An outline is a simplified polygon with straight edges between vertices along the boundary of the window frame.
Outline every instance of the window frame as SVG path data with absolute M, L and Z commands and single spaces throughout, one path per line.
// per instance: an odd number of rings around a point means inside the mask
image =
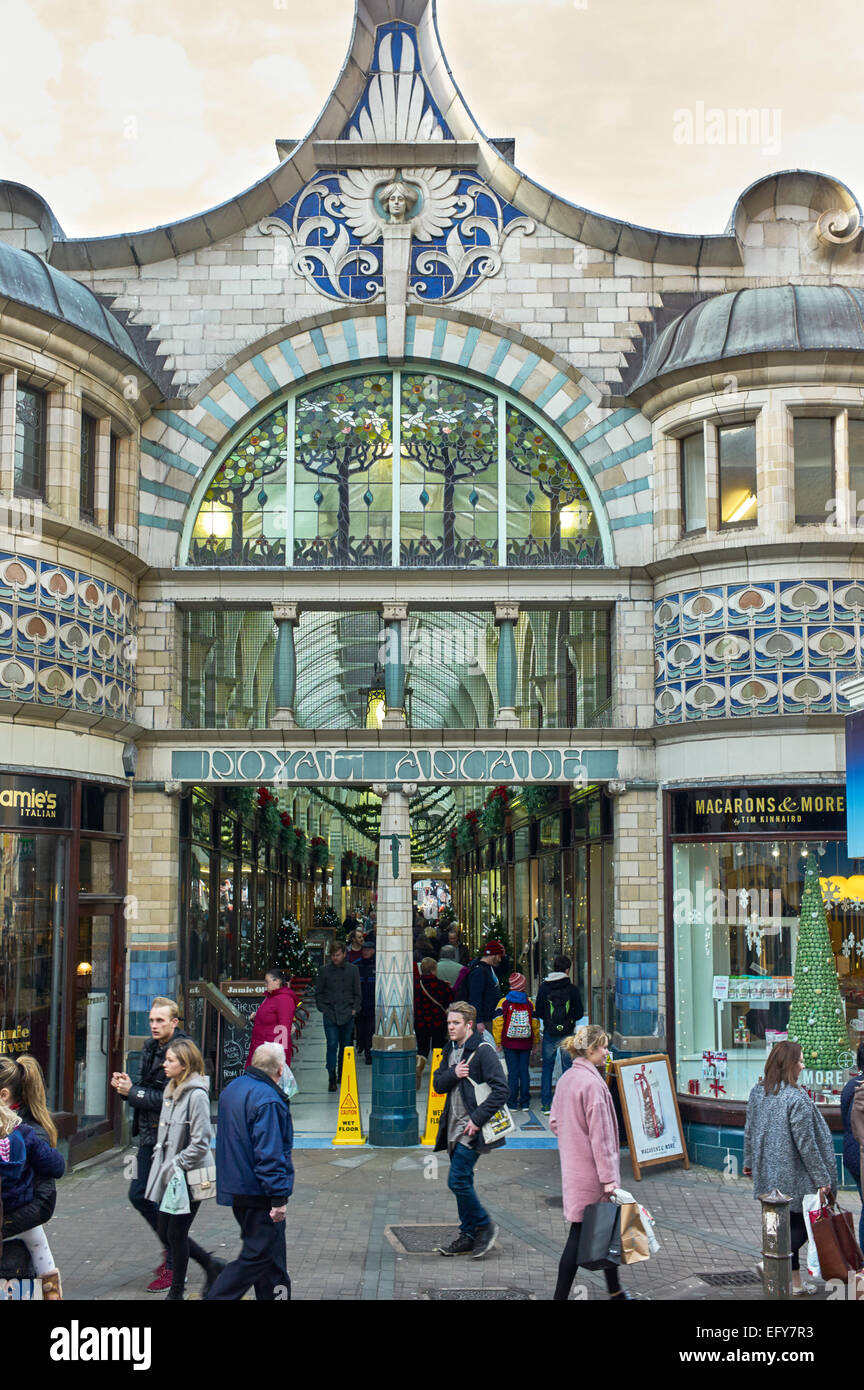
M 15 420 L 13 474 L 13 496 L 18 497 L 32 498 L 45 501 L 47 497 L 47 435 L 48 413 L 48 391 L 17 380 L 15 391 Z M 36 452 L 38 469 L 36 485 L 20 482 L 18 474 L 19 448 L 19 424 L 18 411 L 22 394 L 35 398 L 39 404 L 39 414 L 37 446 Z M 23 444 L 23 436 L 20 440 Z
M 708 526 L 707 452 L 706 447 L 704 421 L 697 429 L 676 437 L 675 441 L 677 449 L 681 508 L 681 526 L 682 536 L 690 536 L 707 533 Z M 697 438 L 702 440 L 702 454 L 703 506 L 704 520 L 700 526 L 688 526 L 687 521 L 688 503 L 687 499 L 686 466 L 685 450 L 688 441 Z
M 79 519 L 96 525 L 96 478 L 98 454 L 98 433 L 99 419 L 82 407 L 81 414 L 79 461 Z
M 715 460 L 714 464 L 716 471 L 717 489 L 716 493 L 717 529 L 723 532 L 757 529 L 759 524 L 759 441 L 758 418 L 732 419 L 717 421 L 714 429 L 716 433 Z M 752 493 L 756 503 L 756 511 L 752 518 L 724 521 L 722 515 L 723 479 L 723 466 L 721 456 L 721 442 L 723 434 L 726 430 L 752 428 L 754 445 L 753 454 L 754 482 Z

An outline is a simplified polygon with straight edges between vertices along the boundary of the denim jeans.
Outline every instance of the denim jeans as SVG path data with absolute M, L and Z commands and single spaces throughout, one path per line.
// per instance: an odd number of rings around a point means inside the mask
M 329 1073 L 336 1072 L 341 1076 L 344 1047 L 351 1045 L 355 1023 L 353 1017 L 344 1023 L 338 1024 L 330 1021 L 325 1017 L 323 1021 L 326 1040 L 326 1067 Z M 338 1051 L 338 1065 L 337 1062 L 337 1049 Z
M 530 1050 L 510 1048 L 503 1048 L 508 1080 L 510 1087 L 509 1102 L 510 1108 L 528 1108 L 530 1104 L 530 1081 L 529 1072 Z
M 451 1156 L 448 1186 L 456 1198 L 460 1222 L 460 1232 L 473 1239 L 480 1227 L 490 1223 L 491 1218 L 482 1206 L 474 1189 L 474 1169 L 480 1155 L 476 1149 L 459 1143 L 455 1147 Z
M 556 1053 L 559 1049 L 561 1040 L 548 1035 L 544 1033 L 542 1037 L 541 1099 L 541 1108 L 550 1109 L 552 1102 L 552 1079 Z M 561 1051 L 562 1070 L 568 1070 L 572 1064 L 572 1059 L 567 1052 Z

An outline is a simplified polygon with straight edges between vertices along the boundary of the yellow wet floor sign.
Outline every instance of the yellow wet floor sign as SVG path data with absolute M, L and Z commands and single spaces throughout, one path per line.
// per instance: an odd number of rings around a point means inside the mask
M 446 1095 L 436 1093 L 433 1084 L 434 1075 L 441 1064 L 444 1050 L 437 1049 L 433 1051 L 430 1078 L 425 1132 L 421 1141 L 422 1145 L 433 1146 L 436 1141 L 440 1119 L 446 1102 Z
M 367 1141 L 363 1133 L 360 1112 L 354 1047 L 345 1047 L 343 1057 L 342 1072 L 339 1103 L 337 1131 L 332 1143 L 336 1145 L 362 1145 Z

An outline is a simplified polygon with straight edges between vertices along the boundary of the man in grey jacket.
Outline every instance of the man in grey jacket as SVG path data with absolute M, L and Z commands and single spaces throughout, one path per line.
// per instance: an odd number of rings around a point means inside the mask
M 360 976 L 356 966 L 347 962 L 345 949 L 341 941 L 331 944 L 329 964 L 323 968 L 316 979 L 315 992 L 316 1007 L 322 1012 L 327 1045 L 326 1064 L 328 1075 L 328 1091 L 335 1092 L 341 1076 L 344 1048 L 351 1044 L 355 1018 L 361 1012 L 362 996 Z
M 448 1256 L 470 1254 L 476 1259 L 485 1255 L 494 1244 L 499 1232 L 474 1191 L 474 1171 L 479 1156 L 505 1144 L 504 1138 L 488 1144 L 483 1138 L 482 1128 L 508 1100 L 509 1085 L 495 1048 L 475 1031 L 476 1011 L 472 1005 L 459 1001 L 450 1006 L 447 1016 L 449 1041 L 444 1051 L 441 1065 L 434 1074 L 433 1085 L 436 1092 L 447 1096 L 436 1139 L 435 1151 L 448 1150 L 450 1157 L 449 1188 L 456 1198 L 460 1221 L 460 1235 L 447 1247 L 439 1247 L 439 1253 Z M 472 1082 L 490 1088 L 485 1098 L 479 1102 Z

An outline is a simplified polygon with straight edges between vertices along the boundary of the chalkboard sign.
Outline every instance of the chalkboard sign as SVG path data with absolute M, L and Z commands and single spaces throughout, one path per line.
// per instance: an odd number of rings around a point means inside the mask
M 220 1092 L 233 1080 L 244 1073 L 252 1034 L 253 1018 L 265 995 L 264 986 L 253 982 L 222 983 L 222 990 L 234 1008 L 245 1021 L 243 1025 L 235 1024 L 220 1015 L 219 1038 L 219 1070 L 217 1088 Z

